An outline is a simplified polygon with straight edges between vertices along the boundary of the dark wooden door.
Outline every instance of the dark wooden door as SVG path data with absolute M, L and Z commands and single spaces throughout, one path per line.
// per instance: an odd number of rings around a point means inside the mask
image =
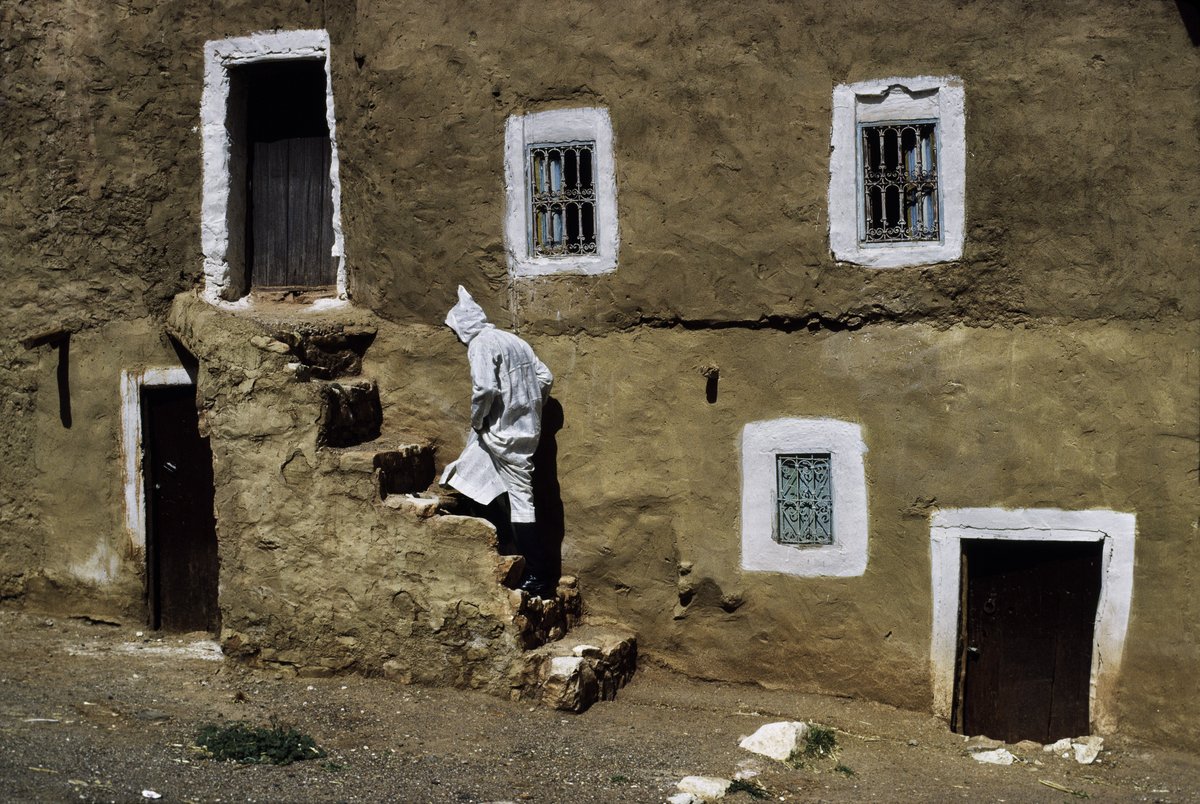
M 213 506 L 214 497 L 212 457 L 208 439 L 200 437 L 193 385 L 143 389 L 144 474 L 147 486 L 147 520 L 148 598 L 151 627 L 174 631 L 217 631 L 219 626 L 218 591 L 218 559 Z
M 249 66 L 242 77 L 248 87 L 247 109 L 250 168 L 248 172 L 250 229 L 248 243 L 251 285 L 260 288 L 306 288 L 335 286 L 337 265 L 333 257 L 331 145 L 326 115 L 326 78 L 322 61 L 297 60 Z
M 1089 733 L 1089 687 L 1094 626 L 1100 589 L 1101 543 L 985 540 L 963 540 L 965 619 L 961 700 L 963 731 L 1012 742 L 1027 739 L 1044 743 Z

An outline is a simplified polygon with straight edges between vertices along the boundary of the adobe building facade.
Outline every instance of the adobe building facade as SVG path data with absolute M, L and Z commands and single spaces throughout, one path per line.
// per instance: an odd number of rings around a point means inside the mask
M 154 511 L 147 510 L 146 409 L 157 388 L 194 389 L 199 429 L 211 450 L 218 617 L 226 652 L 314 672 L 357 671 L 502 691 L 520 686 L 505 593 L 478 590 L 503 575 L 489 528 L 466 516 L 429 516 L 419 493 L 462 446 L 470 411 L 465 351 L 441 321 L 462 283 L 501 326 L 520 333 L 556 373 L 546 452 L 564 571 L 578 578 L 590 617 L 631 627 L 645 656 L 696 677 L 849 695 L 937 713 L 962 728 L 972 688 L 1004 701 L 1024 669 L 1016 658 L 979 675 L 974 663 L 1021 649 L 974 643 L 1003 636 L 1002 611 L 1060 612 L 1032 629 L 1078 680 L 1066 695 L 1088 728 L 1199 747 L 1200 596 L 1197 589 L 1200 295 L 1200 54 L 1175 4 L 1018 3 L 568 4 L 258 3 L 71 3 L 6 5 L 2 252 L 6 285 L 0 350 L 0 596 L 11 606 L 141 622 L 147 617 Z M 319 179 L 314 273 L 264 284 L 269 234 L 252 223 L 275 135 L 261 133 L 293 112 Z M 254 117 L 266 97 L 296 90 L 283 111 Z

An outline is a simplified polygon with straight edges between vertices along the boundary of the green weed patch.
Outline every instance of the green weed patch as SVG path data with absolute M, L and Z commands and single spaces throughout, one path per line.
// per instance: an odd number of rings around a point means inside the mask
M 253 727 L 244 723 L 234 723 L 223 727 L 205 723 L 196 735 L 195 743 L 213 759 L 250 764 L 264 764 L 287 765 L 297 761 L 326 757 L 326 752 L 318 746 L 312 738 L 292 727 L 273 725 L 269 728 Z

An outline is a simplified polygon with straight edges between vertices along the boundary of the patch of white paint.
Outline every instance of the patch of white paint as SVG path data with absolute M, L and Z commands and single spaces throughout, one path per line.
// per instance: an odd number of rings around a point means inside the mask
M 867 451 L 859 424 L 830 419 L 786 418 L 748 423 L 743 429 L 741 457 L 742 471 L 742 568 L 749 571 L 776 572 L 807 576 L 849 577 L 863 575 L 868 561 L 868 517 L 864 455 Z M 833 545 L 783 545 L 774 540 L 776 509 L 776 455 L 783 453 L 830 453 L 833 496 Z
M 513 276 L 524 277 L 552 274 L 601 274 L 616 270 L 619 241 L 617 210 L 613 129 L 608 112 L 605 108 L 586 107 L 557 110 L 510 116 L 505 125 L 505 171 L 506 193 L 505 238 L 509 269 Z M 595 141 L 594 170 L 595 174 L 597 253 L 592 255 L 576 255 L 565 257 L 535 257 L 530 254 L 529 230 L 530 222 L 527 152 L 530 145 L 547 142 L 561 142 L 574 140 Z
M 141 391 L 143 387 L 152 386 L 192 385 L 196 380 L 182 367 L 122 370 L 120 383 L 121 399 L 121 421 L 122 427 L 121 446 L 124 484 L 125 524 L 131 545 L 138 552 L 144 552 L 146 541 L 146 507 L 142 460 L 143 441 Z
M 962 254 L 965 226 L 965 110 L 963 82 L 958 77 L 921 77 L 889 78 L 838 86 L 834 88 L 829 191 L 830 247 L 835 259 L 876 268 L 890 268 L 931 264 L 959 259 Z M 858 130 L 859 123 L 933 119 L 937 124 L 937 154 L 941 241 L 868 244 L 861 243 L 865 214 L 861 196 L 862 168 Z
M 219 644 L 211 640 L 199 640 L 193 642 L 174 645 L 163 644 L 157 641 L 153 643 L 139 642 L 124 642 L 111 647 L 97 642 L 68 646 L 65 651 L 71 656 L 97 656 L 109 653 L 119 653 L 129 655 L 203 660 L 208 661 L 221 661 L 225 657 Z
M 1115 694 L 1132 599 L 1136 518 L 1133 514 L 1102 510 L 1066 511 L 1055 509 L 1030 509 L 968 508 L 936 511 L 931 520 L 931 552 L 933 619 L 931 662 L 934 712 L 949 719 L 953 702 L 955 667 L 960 611 L 961 542 L 963 538 L 1050 541 L 1102 541 L 1101 586 L 1095 621 L 1089 696 L 1091 722 L 1097 732 L 1110 733 L 1116 728 Z
M 116 578 L 119 568 L 119 556 L 106 541 L 99 541 L 90 557 L 85 562 L 68 565 L 68 571 L 77 578 L 84 581 L 99 585 L 110 583 Z
M 230 239 L 228 215 L 231 177 L 230 155 L 231 137 L 226 124 L 230 86 L 230 68 L 257 62 L 296 59 L 321 59 L 326 77 L 326 119 L 331 139 L 332 224 L 334 239 L 332 255 L 337 261 L 337 293 L 339 299 L 347 299 L 344 238 L 341 220 L 340 175 L 330 63 L 330 40 L 326 30 L 294 30 L 258 33 L 250 36 L 210 41 L 205 44 L 205 82 L 201 105 L 201 130 L 203 153 L 203 193 L 201 213 L 201 234 L 205 281 L 204 298 L 218 306 L 246 306 L 244 277 L 231 272 L 227 255 Z

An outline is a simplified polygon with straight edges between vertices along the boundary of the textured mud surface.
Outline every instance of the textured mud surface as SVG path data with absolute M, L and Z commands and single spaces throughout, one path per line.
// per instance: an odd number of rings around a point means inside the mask
M 375 666 L 380 622 L 412 628 L 416 608 L 394 591 L 399 536 L 423 527 L 374 508 L 376 491 L 318 452 L 322 377 L 363 376 L 378 383 L 383 435 L 399 446 L 429 440 L 442 464 L 462 445 L 468 395 L 463 350 L 439 324 L 457 283 L 466 284 L 501 325 L 517 324 L 555 371 L 560 417 L 555 440 L 567 569 L 578 574 L 592 611 L 634 624 L 648 652 L 687 674 L 853 694 L 917 708 L 928 706 L 928 515 L 935 506 L 1098 507 L 1138 513 L 1137 577 L 1119 701 L 1124 730 L 1198 748 L 1194 669 L 1200 656 L 1196 474 L 1199 154 L 1195 138 L 1200 61 L 1173 3 L 808 0 L 804 2 L 566 4 L 560 14 L 526 2 L 499 16 L 491 3 L 354 3 L 17 1 L 0 6 L 3 158 L 0 165 L 0 250 L 6 278 L 0 354 L 0 596 L 77 612 L 135 615 L 143 600 L 144 553 L 125 528 L 120 373 L 183 363 L 165 334 L 168 326 L 195 352 L 205 427 L 214 440 L 226 624 L 280 651 L 307 642 L 303 663 L 353 653 L 358 669 Z M 267 29 L 329 30 L 350 288 L 355 305 L 318 334 L 341 332 L 342 342 L 289 341 L 293 314 L 259 308 L 263 320 L 168 320 L 171 301 L 200 282 L 200 107 L 204 42 Z M 931 73 L 960 75 L 967 90 L 967 243 L 962 260 L 934 267 L 879 272 L 833 262 L 828 250 L 827 196 L 831 90 L 836 83 Z M 870 565 L 863 579 L 805 579 L 740 572 L 738 432 L 747 421 L 784 416 L 831 417 L 863 424 L 869 445 Z M 621 246 L 616 273 L 512 283 L 503 245 L 503 121 L 513 113 L 582 105 L 605 105 L 614 119 Z M 59 381 L 60 351 L 21 349 L 19 339 L 60 325 L 72 329 L 68 385 Z M 437 587 L 441 565 L 436 556 L 415 567 Z M 74 425 L 61 423 L 64 386 Z
M 5 638 L 0 661 L 0 789 L 6 799 L 24 801 L 141 801 L 144 788 L 161 793 L 164 801 L 403 801 L 658 802 L 686 775 L 731 776 L 751 755 L 737 748 L 737 740 L 768 721 L 809 718 L 836 728 L 840 749 L 837 759 L 797 770 L 765 759 L 752 763 L 775 801 L 1064 801 L 1072 796 L 1042 784 L 1042 779 L 1099 801 L 1188 801 L 1200 797 L 1200 759 L 1116 738 L 1108 741 L 1098 763 L 1086 767 L 1036 750 L 1012 750 L 1027 761 L 1004 767 L 981 765 L 964 754 L 964 741 L 927 716 L 845 699 L 765 691 L 754 687 L 685 681 L 660 670 L 643 671 L 615 702 L 598 704 L 578 717 L 471 692 L 436 690 L 353 676 L 337 679 L 305 679 L 223 663 L 194 638 L 151 634 L 138 638 L 132 628 L 0 611 Z M 235 722 L 294 724 L 328 750 L 327 758 L 283 767 L 224 764 L 202 759 L 189 748 L 201 723 Z M 728 801 L 751 802 L 739 793 Z

